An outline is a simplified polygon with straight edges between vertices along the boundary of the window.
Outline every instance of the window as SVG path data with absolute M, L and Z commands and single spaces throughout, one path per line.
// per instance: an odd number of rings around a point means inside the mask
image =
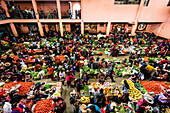
M 170 6 L 170 0 L 169 1 L 167 5 L 168 6 Z
M 100 27 L 103 27 L 104 25 L 104 23 L 100 23 Z
M 132 27 L 132 24 L 128 24 L 128 27 Z
M 115 4 L 140 4 L 140 0 L 115 0 Z
M 145 0 L 144 5 L 144 6 L 148 6 L 150 0 Z

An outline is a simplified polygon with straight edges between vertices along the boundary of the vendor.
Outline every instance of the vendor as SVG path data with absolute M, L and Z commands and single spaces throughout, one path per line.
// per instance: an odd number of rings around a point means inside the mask
M 148 104 L 153 104 L 154 102 L 153 96 L 152 98 L 150 95 L 144 95 L 144 97 L 142 99 L 138 100 L 137 104 L 136 105 L 136 113 L 144 113 L 146 107 L 150 105 Z
M 96 92 L 94 95 L 94 103 L 100 107 L 103 106 L 105 101 L 103 100 L 105 100 L 105 96 L 103 92 L 103 89 L 101 87 L 100 92 Z
M 2 112 L 3 110 L 4 102 L 0 102 L 0 113 L 4 113 Z
M 80 93 L 77 92 L 76 94 L 75 90 L 72 90 L 74 91 L 70 93 L 70 97 L 71 95 L 70 100 L 70 104 L 74 104 L 73 105 L 75 109 L 74 108 L 75 112 L 73 113 L 78 113 L 79 109 L 79 106 L 81 102 L 80 97 Z
M 131 68 L 135 59 L 135 54 L 133 54 L 129 57 L 129 61 L 131 64 L 130 66 Z
M 90 109 L 92 112 L 93 113 L 93 112 L 98 113 L 102 113 L 99 107 L 98 106 L 93 104 L 94 105 L 87 106 L 85 109 L 85 110 L 89 108 L 90 108 Z
M 103 84 L 105 81 L 105 74 L 103 73 L 99 73 L 98 76 L 99 82 Z
M 63 113 L 66 108 L 66 104 L 64 100 L 63 99 L 59 97 L 60 98 L 57 98 L 53 99 L 53 103 L 54 101 L 53 106 L 55 106 L 54 111 L 53 109 L 54 113 Z
M 162 104 L 166 104 L 170 103 L 170 89 L 168 89 L 168 90 L 163 93 L 161 93 L 158 98 L 158 99 Z
M 26 113 L 25 109 L 23 108 L 25 107 L 20 104 L 16 103 L 15 102 L 12 106 L 12 113 Z
M 32 82 L 32 76 L 31 76 L 29 71 L 26 71 L 25 75 L 26 73 L 25 77 L 25 81 L 28 82 Z
M 41 71 L 41 65 L 39 64 L 35 64 L 34 71 L 37 72 Z
M 130 80 L 135 83 L 138 78 L 138 73 L 134 73 L 134 75 L 133 73 L 129 79 Z

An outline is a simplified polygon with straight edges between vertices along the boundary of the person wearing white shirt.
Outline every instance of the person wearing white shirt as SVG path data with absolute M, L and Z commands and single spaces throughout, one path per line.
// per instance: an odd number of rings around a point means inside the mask
M 12 112 L 12 108 L 10 103 L 9 102 L 5 102 L 4 106 L 3 107 L 3 113 L 11 113 Z

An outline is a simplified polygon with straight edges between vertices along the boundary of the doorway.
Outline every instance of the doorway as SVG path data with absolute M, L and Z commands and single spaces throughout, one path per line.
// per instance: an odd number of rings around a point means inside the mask
M 75 19 L 80 19 L 80 18 L 79 14 L 81 9 L 80 3 L 73 3 L 72 10 L 73 13 L 72 18 Z

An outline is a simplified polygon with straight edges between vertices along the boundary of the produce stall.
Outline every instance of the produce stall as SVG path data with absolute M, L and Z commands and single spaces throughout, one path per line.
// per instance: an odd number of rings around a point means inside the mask
M 53 101 L 52 99 L 43 99 L 39 101 L 38 101 L 36 105 L 35 106 L 34 111 L 33 109 L 34 113 L 48 113 L 54 109 L 55 107 L 55 106 L 53 103 L 52 105 Z
M 164 93 L 165 89 L 169 89 L 170 85 L 169 83 L 165 82 L 161 81 L 163 82 L 157 81 L 142 81 L 140 82 L 147 91 L 147 92 L 155 95 L 158 94 Z
M 25 95 L 29 92 L 30 88 L 34 85 L 34 82 L 17 82 L 19 83 L 12 82 L 8 82 L 10 83 L 5 83 L 3 87 L 3 89 L 7 89 L 12 90 L 10 89 L 15 88 L 19 90 L 19 95 Z

